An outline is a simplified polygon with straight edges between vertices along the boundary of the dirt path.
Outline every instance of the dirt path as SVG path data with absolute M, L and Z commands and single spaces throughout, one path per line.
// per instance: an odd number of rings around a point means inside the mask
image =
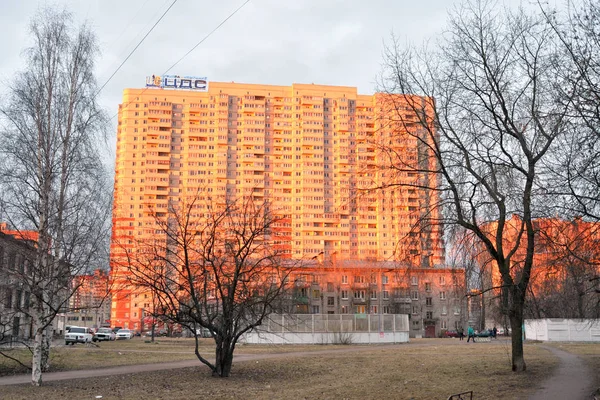
M 560 364 L 555 374 L 543 383 L 543 388 L 530 398 L 530 400 L 562 400 L 566 399 L 573 400 L 587 400 L 592 399 L 592 394 L 595 389 L 593 386 L 593 377 L 592 372 L 579 357 L 571 353 L 549 346 L 541 346 L 545 349 L 551 352 L 560 359 Z

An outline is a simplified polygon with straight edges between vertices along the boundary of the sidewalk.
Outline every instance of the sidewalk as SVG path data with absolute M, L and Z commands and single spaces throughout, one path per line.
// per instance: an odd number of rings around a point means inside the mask
M 573 400 L 588 400 L 593 398 L 592 394 L 597 388 L 593 388 L 593 376 L 591 371 L 578 356 L 551 346 L 543 346 L 542 347 L 552 353 L 559 358 L 560 363 L 555 374 L 543 383 L 543 388 L 530 398 L 530 400 L 562 400 L 566 399 Z

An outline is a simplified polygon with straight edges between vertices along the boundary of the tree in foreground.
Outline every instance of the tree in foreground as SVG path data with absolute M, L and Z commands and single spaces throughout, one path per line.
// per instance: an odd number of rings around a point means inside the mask
M 271 237 L 272 230 L 278 219 L 271 213 L 267 204 L 247 197 L 220 203 L 199 201 L 199 196 L 195 196 L 189 201 L 169 206 L 167 213 L 155 212 L 155 233 L 152 239 L 138 242 L 134 248 L 126 250 L 123 262 L 117 267 L 128 276 L 128 285 L 142 292 L 151 292 L 155 302 L 153 317 L 180 325 L 193 333 L 196 338 L 196 355 L 200 361 L 209 367 L 215 376 L 226 377 L 230 376 L 235 346 L 242 335 L 261 325 L 266 316 L 273 311 L 286 288 L 287 278 L 292 268 L 278 253 Z M 210 331 L 216 345 L 215 363 L 204 358 L 198 351 L 198 339 L 202 329 Z
M 556 102 L 555 37 L 553 31 L 543 16 L 530 14 L 521 9 L 498 11 L 494 3 L 472 0 L 450 15 L 447 31 L 438 44 L 421 49 L 401 48 L 396 41 L 385 53 L 385 75 L 382 81 L 382 89 L 389 94 L 383 97 L 381 105 L 387 118 L 382 129 L 396 130 L 390 141 L 379 143 L 380 153 L 395 174 L 434 173 L 440 178 L 428 184 L 418 183 L 421 188 L 441 191 L 444 203 L 443 224 L 455 224 L 472 233 L 489 255 L 498 270 L 503 312 L 509 316 L 512 329 L 512 371 L 524 371 L 526 367 L 523 351 L 522 331 L 524 306 L 534 258 L 535 234 L 534 219 L 549 212 L 543 201 L 545 172 L 543 162 L 553 154 L 556 139 L 564 133 L 565 106 Z M 390 144 L 405 137 L 417 141 L 424 150 L 418 153 L 419 162 L 411 163 Z M 525 255 L 519 262 L 513 262 L 513 255 L 520 249 L 524 249 Z M 507 231 L 510 224 L 516 226 L 516 235 L 507 241 Z
M 30 27 L 32 46 L 25 51 L 27 67 L 12 80 L 6 103 L 1 106 L 2 130 L 0 152 L 0 181 L 5 212 L 14 227 L 35 231 L 35 258 L 19 277 L 24 290 L 30 293 L 30 306 L 27 311 L 31 319 L 34 338 L 32 348 L 32 384 L 42 385 L 42 372 L 48 369 L 53 319 L 68 303 L 68 299 L 76 288 L 71 283 L 72 276 L 98 267 L 106 258 L 107 241 L 109 237 L 110 191 L 96 146 L 106 122 L 95 101 L 96 88 L 93 71 L 97 48 L 95 37 L 86 26 L 74 28 L 69 12 L 44 9 L 32 21 Z

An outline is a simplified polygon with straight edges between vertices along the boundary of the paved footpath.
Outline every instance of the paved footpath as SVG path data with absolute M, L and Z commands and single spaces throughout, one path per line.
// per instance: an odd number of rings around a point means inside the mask
M 596 388 L 593 387 L 593 377 L 592 372 L 578 356 L 551 346 L 541 346 L 545 349 L 551 352 L 559 359 L 560 363 L 555 374 L 542 384 L 542 388 L 537 393 L 530 397 L 530 400 L 586 400 L 593 399 L 593 393 Z

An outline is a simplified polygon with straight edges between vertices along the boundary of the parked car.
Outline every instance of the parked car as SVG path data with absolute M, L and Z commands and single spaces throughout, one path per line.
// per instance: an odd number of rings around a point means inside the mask
M 130 339 L 133 337 L 133 333 L 131 330 L 127 329 L 120 329 L 116 334 L 116 338 L 117 340 L 122 339 Z
M 459 336 L 458 332 L 455 330 L 446 330 L 444 334 L 444 337 L 454 338 L 458 338 Z
M 65 335 L 65 345 L 69 345 L 69 344 L 73 345 L 76 343 L 87 343 L 92 342 L 93 336 L 89 328 L 83 327 L 71 326 L 69 330 Z
M 480 332 L 479 331 L 475 333 L 475 337 L 492 337 L 493 335 L 493 334 L 492 330 L 484 330 Z
M 212 336 L 211 331 L 207 328 L 197 328 L 196 330 L 196 334 L 198 337 L 207 338 L 211 338 Z
M 116 339 L 116 335 L 112 330 L 111 328 L 100 328 L 97 330 L 99 331 L 94 334 L 93 339 L 94 342 L 99 341 L 112 341 Z

